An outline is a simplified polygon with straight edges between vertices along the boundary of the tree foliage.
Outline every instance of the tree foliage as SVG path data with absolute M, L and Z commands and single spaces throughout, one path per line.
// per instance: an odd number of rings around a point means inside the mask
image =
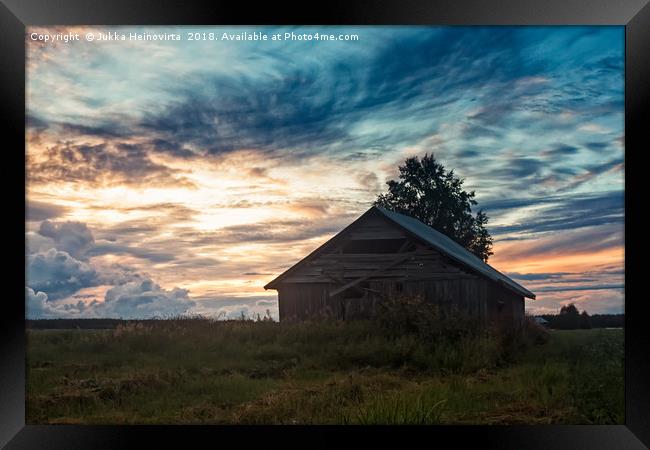
M 578 316 L 580 314 L 576 306 L 572 303 L 570 303 L 570 304 L 562 306 L 560 310 L 560 315 L 562 315 L 574 317 Z
M 426 154 L 421 160 L 417 157 L 406 158 L 403 166 L 399 166 L 399 179 L 387 181 L 388 191 L 378 195 L 374 205 L 393 211 L 414 217 L 449 237 L 486 262 L 492 254 L 492 244 L 493 240 L 486 227 L 489 218 L 481 209 L 473 216 L 471 208 L 477 204 L 474 191 L 468 192 L 463 189 L 464 180 L 456 177 L 453 170 L 447 171 L 442 164 L 436 161 L 433 155 Z
M 562 306 L 558 315 L 553 317 L 549 320 L 551 328 L 560 329 L 588 329 L 592 328 L 591 318 L 586 310 L 580 313 L 577 307 L 572 303 L 569 304 Z

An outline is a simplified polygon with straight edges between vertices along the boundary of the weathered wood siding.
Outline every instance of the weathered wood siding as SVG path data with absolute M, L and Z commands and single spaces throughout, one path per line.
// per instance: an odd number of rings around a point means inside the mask
M 486 324 L 493 322 L 512 325 L 523 320 L 523 298 L 489 280 L 466 269 L 436 250 L 414 240 L 398 227 L 381 217 L 371 217 L 349 230 L 345 237 L 286 276 L 278 286 L 280 320 L 313 320 L 328 317 L 346 319 L 368 317 L 376 310 L 378 302 L 387 296 L 396 294 L 419 295 L 429 301 L 445 307 L 452 307 L 479 318 Z
M 344 279 L 354 279 L 370 275 L 379 275 L 375 273 L 403 256 L 404 260 L 382 271 L 381 278 L 420 279 L 447 279 L 476 278 L 455 265 L 438 251 L 411 243 L 406 233 L 397 228 L 383 218 L 370 218 L 350 231 L 345 241 L 307 263 L 302 267 L 284 279 L 282 283 L 325 283 L 338 282 Z
M 363 292 L 340 294 L 330 298 L 329 293 L 337 287 L 334 283 L 320 283 L 316 284 L 302 283 L 283 284 L 279 289 L 279 308 L 280 320 L 302 320 L 332 317 L 346 319 L 368 317 L 376 310 L 378 304 L 385 296 L 396 295 L 419 295 L 428 301 L 449 309 L 454 308 L 487 321 L 490 298 L 490 281 L 478 278 L 469 280 L 438 280 L 397 281 L 393 279 L 371 279 Z M 499 317 L 506 317 L 502 313 Z
M 376 280 L 370 283 L 370 287 L 390 295 L 396 295 L 403 294 L 409 296 L 420 295 L 427 301 L 438 305 L 448 310 L 456 309 L 476 317 L 487 318 L 487 303 L 490 285 L 488 280 L 476 278 L 423 279 L 401 282 L 397 282 L 393 280 Z
M 309 284 L 306 283 L 302 284 L 283 284 L 278 290 L 279 316 L 280 321 L 318 319 L 328 317 L 341 317 L 340 305 L 329 298 L 329 290 L 330 286 L 326 283 L 319 283 Z
M 488 309 L 488 322 L 498 325 L 511 326 L 518 326 L 523 324 L 524 316 L 524 298 L 520 296 L 508 289 L 493 283 L 489 296 Z

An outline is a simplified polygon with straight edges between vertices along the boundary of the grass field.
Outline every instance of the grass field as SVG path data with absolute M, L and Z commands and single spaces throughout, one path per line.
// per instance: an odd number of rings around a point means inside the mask
M 115 330 L 28 330 L 27 423 L 141 424 L 581 424 L 620 424 L 624 423 L 623 330 L 592 330 L 552 331 L 547 343 L 507 352 L 495 338 L 460 338 L 453 342 L 439 341 L 423 342 L 417 335 L 392 336 L 376 333 L 369 323 L 283 324 L 260 322 L 161 321 L 161 325 L 119 327 Z

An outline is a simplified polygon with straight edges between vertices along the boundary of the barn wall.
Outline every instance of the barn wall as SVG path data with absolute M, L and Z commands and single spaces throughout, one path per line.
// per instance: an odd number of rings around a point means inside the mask
M 498 285 L 493 284 L 490 290 L 490 297 L 488 301 L 488 322 L 503 326 L 515 327 L 523 324 L 524 316 L 524 300 L 523 296 L 518 295 L 510 290 Z
M 385 295 L 422 295 L 426 300 L 446 308 L 452 308 L 480 319 L 485 325 L 490 324 L 509 327 L 520 325 L 524 318 L 524 299 L 507 289 L 497 286 L 493 282 L 480 278 L 471 279 L 425 280 L 409 281 L 408 280 L 382 279 L 369 280 L 367 284 L 369 290 L 362 293 L 348 293 L 330 297 L 329 292 L 337 286 L 333 283 L 299 283 L 283 284 L 279 289 L 279 313 L 281 321 L 299 320 L 314 320 L 326 318 L 351 319 L 370 317 L 377 309 L 379 303 Z
M 329 293 L 330 285 L 327 283 L 301 283 L 297 284 L 283 284 L 278 290 L 279 316 L 280 321 L 285 321 L 315 319 L 320 319 L 328 317 L 339 317 L 341 314 L 341 308 L 337 299 L 329 299 Z
M 488 304 L 490 288 L 490 282 L 477 278 L 475 279 L 423 280 L 413 281 L 386 279 L 369 280 L 367 284 L 368 288 L 364 292 L 340 294 L 331 298 L 328 293 L 337 286 L 332 283 L 301 283 L 283 284 L 279 289 L 279 313 L 281 321 L 332 318 L 344 319 L 365 318 L 369 317 L 376 311 L 379 304 L 386 295 L 421 295 L 426 300 L 447 309 L 453 308 L 481 319 L 486 323 L 488 318 Z
M 473 278 L 421 279 L 409 281 L 397 281 L 388 279 L 382 280 L 374 280 L 369 283 L 371 288 L 385 293 L 389 295 L 402 295 L 413 296 L 420 295 L 426 300 L 448 310 L 454 309 L 486 321 L 487 317 L 487 303 L 489 294 L 490 282 L 481 278 Z

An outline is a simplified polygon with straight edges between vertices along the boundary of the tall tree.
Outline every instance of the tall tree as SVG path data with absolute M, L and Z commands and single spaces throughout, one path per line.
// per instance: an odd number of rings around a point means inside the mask
M 581 316 L 579 311 L 577 307 L 572 303 L 562 306 L 559 314 L 552 323 L 553 328 L 562 329 L 577 329 L 581 327 Z
M 462 188 L 464 180 L 456 177 L 453 170 L 447 171 L 442 164 L 436 161 L 433 155 L 425 154 L 421 160 L 417 157 L 406 158 L 404 165 L 399 166 L 399 179 L 387 181 L 388 191 L 378 195 L 374 205 L 414 217 L 449 237 L 486 262 L 492 254 L 492 238 L 486 228 L 488 217 L 481 209 L 473 216 L 471 208 L 477 204 L 474 191 L 468 192 Z
M 560 311 L 560 315 L 575 316 L 575 317 L 579 316 L 580 313 L 576 306 L 572 303 L 567 304 L 569 305 L 565 305 L 561 307 Z

